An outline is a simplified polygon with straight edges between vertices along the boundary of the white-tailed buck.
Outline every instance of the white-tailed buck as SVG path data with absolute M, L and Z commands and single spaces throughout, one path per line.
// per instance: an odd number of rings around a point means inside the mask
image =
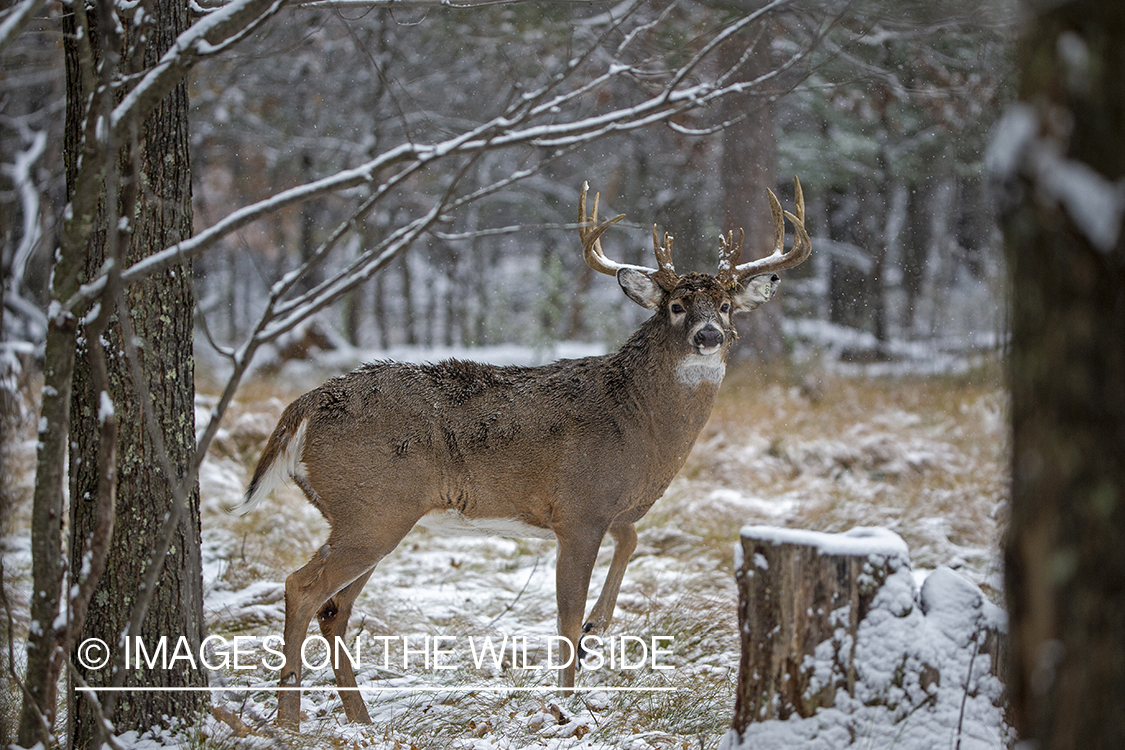
M 559 634 L 576 646 L 582 631 L 602 633 L 611 622 L 623 574 L 638 541 L 634 525 L 661 496 L 682 466 L 710 413 L 736 333 L 731 319 L 736 312 L 752 310 L 773 296 L 779 281 L 775 272 L 801 264 L 811 252 L 800 185 L 795 179 L 796 214 L 784 213 L 795 227 L 792 250 L 785 253 L 783 211 L 770 191 L 776 250 L 766 258 L 739 264 L 742 236 L 721 238 L 719 273 L 676 274 L 672 260 L 672 238 L 666 234 L 661 245 L 653 228 L 656 269 L 616 263 L 604 256 L 599 237 L 623 215 L 598 223 L 596 196 L 591 216 L 586 215 L 586 185 L 579 199 L 579 231 L 586 263 L 594 270 L 616 277 L 626 296 L 654 313 L 616 353 L 534 367 L 499 367 L 453 360 L 427 366 L 384 362 L 368 364 L 299 397 L 285 409 L 260 458 L 240 511 L 248 511 L 288 477 L 329 522 L 330 536 L 310 562 L 286 578 L 282 687 L 300 686 L 301 648 L 314 614 L 329 644 L 343 636 L 354 601 L 375 567 L 416 524 L 447 531 L 556 538 L 558 546 L 556 585 Z M 607 531 L 615 540 L 614 556 L 600 595 L 584 625 L 583 614 L 595 558 Z M 280 691 L 277 723 L 299 726 L 300 692 Z M 340 693 L 348 721 L 370 722 L 365 704 L 355 690 Z M 355 688 L 356 680 L 348 658 L 334 665 L 338 688 Z M 574 662 L 559 673 L 559 687 L 574 687 Z

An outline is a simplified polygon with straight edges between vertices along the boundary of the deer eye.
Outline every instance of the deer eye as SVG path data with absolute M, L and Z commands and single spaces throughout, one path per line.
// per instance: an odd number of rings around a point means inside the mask
M 729 313 L 730 309 L 730 304 L 726 302 L 722 303 L 722 304 L 720 308 L 720 312 L 724 313 Z
M 677 302 L 672 304 L 670 308 L 673 313 L 678 314 L 682 313 L 685 311 L 683 306 Z

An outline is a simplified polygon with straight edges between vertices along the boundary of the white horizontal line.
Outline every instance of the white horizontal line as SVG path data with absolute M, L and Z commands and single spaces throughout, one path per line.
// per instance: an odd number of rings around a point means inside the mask
M 583 687 L 564 689 L 556 686 L 508 687 L 484 686 L 438 686 L 392 687 L 361 686 L 352 688 L 331 686 L 292 686 L 260 685 L 242 686 L 234 686 L 137 687 L 76 687 L 75 692 L 218 692 L 229 691 L 334 692 L 575 692 L 678 692 L 678 687 Z

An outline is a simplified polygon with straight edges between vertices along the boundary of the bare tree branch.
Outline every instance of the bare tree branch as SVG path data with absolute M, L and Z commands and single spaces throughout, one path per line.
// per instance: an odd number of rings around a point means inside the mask
M 27 263 L 41 237 L 39 192 L 31 175 L 31 168 L 46 150 L 47 136 L 45 131 L 32 132 L 24 126 L 23 139 L 29 142 L 26 150 L 16 153 L 11 164 L 0 165 L 0 171 L 11 180 L 19 193 L 22 213 L 23 224 L 20 242 L 13 256 L 8 283 L 10 293 L 19 295 Z
M 104 710 L 97 698 L 97 694 L 88 684 L 72 663 L 68 663 L 70 678 L 77 683 L 77 692 L 81 692 L 89 702 L 97 720 L 97 729 L 91 746 L 95 748 L 100 747 L 103 742 L 110 746 L 112 750 L 122 750 L 121 746 L 113 735 L 108 731 L 113 726 L 106 716 L 111 710 Z
M 109 119 L 109 130 L 119 136 L 131 119 L 141 119 L 154 109 L 201 59 L 218 54 L 245 38 L 281 8 L 287 0 L 234 0 L 234 2 L 206 15 L 185 31 L 159 61 L 114 108 Z
M 23 2 L 7 10 L 7 17 L 0 21 L 0 53 L 16 38 L 20 32 L 42 8 L 46 4 L 46 0 L 23 0 Z
M 190 239 L 145 258 L 122 271 L 122 282 L 130 284 L 204 253 L 223 238 L 257 220 L 288 207 L 322 195 L 372 183 L 380 173 L 398 165 L 408 166 L 377 187 L 374 198 L 381 198 L 411 174 L 446 157 L 474 154 L 483 150 L 527 146 L 539 148 L 563 148 L 667 121 L 675 115 L 710 104 L 722 97 L 742 93 L 777 77 L 803 60 L 806 52 L 800 51 L 776 69 L 749 82 L 738 82 L 719 87 L 707 82 L 680 89 L 681 76 L 675 77 L 661 92 L 636 105 L 569 122 L 533 123 L 538 119 L 630 72 L 628 66 L 612 65 L 605 72 L 572 90 L 542 101 L 542 95 L 557 85 L 557 81 L 538 91 L 528 93 L 517 108 L 523 112 L 508 111 L 459 136 L 431 145 L 402 143 L 362 165 L 287 190 L 236 211 Z M 105 278 L 99 277 L 88 282 L 61 306 L 65 311 L 79 310 L 100 292 Z M 770 8 L 785 4 L 790 0 L 774 0 Z M 695 56 L 693 65 L 703 58 Z

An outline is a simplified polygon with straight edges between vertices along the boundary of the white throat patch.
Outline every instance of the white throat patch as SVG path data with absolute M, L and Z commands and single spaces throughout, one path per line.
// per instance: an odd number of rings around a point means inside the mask
M 721 382 L 725 373 L 725 363 L 719 352 L 707 355 L 701 355 L 691 354 L 685 357 L 676 368 L 676 376 L 678 381 L 689 388 L 694 388 L 706 381 L 718 386 Z

